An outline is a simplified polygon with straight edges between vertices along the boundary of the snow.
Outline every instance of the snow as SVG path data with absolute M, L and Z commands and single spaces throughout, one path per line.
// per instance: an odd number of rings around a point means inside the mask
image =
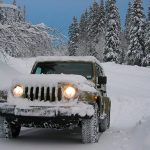
M 6 64 L 4 64 L 4 63 L 0 61 L 0 90 L 3 89 L 8 89 L 10 87 L 12 79 L 17 76 L 19 75 L 17 74 L 21 74 L 15 70 L 11 67 Z
M 0 4 L 0 7 L 3 8 L 8 8 L 17 9 L 17 6 L 9 4 Z
M 6 52 L 11 56 L 19 56 L 21 57 L 26 56 L 26 57 L 38 55 L 48 55 L 52 54 L 51 40 L 50 36 L 52 36 L 48 34 L 47 28 L 43 29 L 41 29 L 41 25 L 38 29 L 38 25 L 35 26 L 31 24 L 23 22 L 15 22 L 17 23 L 10 24 L 10 26 L 5 25 L 5 24 L 0 26 L 2 31 L 1 31 L 0 35 L 1 43 L 1 50 L 2 52 Z M 6 44 L 6 40 L 8 43 L 10 44 Z
M 47 86 L 54 87 L 58 84 L 63 82 L 64 83 L 73 83 L 77 84 L 88 83 L 90 82 L 87 82 L 86 78 L 82 77 L 84 76 L 76 75 L 72 75 L 56 74 L 58 75 L 54 74 L 44 75 L 45 74 L 40 75 L 32 74 L 30 75 L 25 75 L 20 77 L 13 80 L 13 85 L 15 85 L 19 83 L 24 85 L 25 86 L 32 86 L 30 87 L 35 86 L 35 87 L 38 86 Z
M 112 113 L 113 117 L 112 122 L 112 126 L 119 126 L 120 128 L 124 128 L 131 127 L 135 126 L 138 121 L 150 114 L 150 108 L 149 110 L 150 103 L 149 98 L 150 100 L 150 91 L 149 93 L 150 85 L 147 83 L 150 83 L 150 69 L 145 68 L 136 66 L 117 65 L 112 63 L 105 63 L 107 64 L 103 64 L 103 66 L 105 70 L 105 72 L 108 77 L 108 94 L 110 97 L 112 101 L 112 105 L 114 105 L 115 107 L 112 106 Z M 118 120 L 118 115 L 121 116 Z
M 91 56 L 83 56 L 85 57 L 79 56 L 68 56 L 70 57 L 66 56 L 51 56 L 45 57 L 46 56 L 42 57 L 36 57 L 36 61 L 38 62 L 45 61 L 79 61 L 88 62 L 92 62 L 100 64 L 100 63 L 95 57 Z
M 103 150 L 108 150 L 112 149 L 119 150 L 149 150 L 150 148 L 150 99 L 150 91 L 149 93 L 150 85 L 150 68 L 146 68 L 135 66 L 118 65 L 114 63 L 104 63 L 102 65 L 108 78 L 108 84 L 107 88 L 108 90 L 108 94 L 112 101 L 111 121 L 111 125 L 110 129 L 101 135 L 98 144 L 82 145 L 80 139 L 80 132 L 75 130 L 73 131 L 54 131 L 46 129 L 30 129 L 22 131 L 21 135 L 19 139 L 7 141 L 0 139 L 0 145 L 1 149 L 9 150 L 10 149 L 41 149 L 45 150 L 52 149 L 73 149 L 71 150 L 79 149 L 84 150 L 86 149 L 91 150 L 95 149 L 96 150 L 102 149 Z M 10 59 L 9 64 L 20 72 L 25 73 L 29 72 L 30 69 L 33 64 L 33 59 L 24 60 Z M 9 85 L 7 79 L 15 73 L 14 69 L 3 63 L 0 63 L 0 77 L 1 87 L 5 87 L 4 83 L 6 82 L 6 85 Z M 7 75 L 6 77 L 1 75 L 3 74 Z M 5 68 L 5 70 L 1 69 Z
M 20 76 L 13 80 L 12 86 L 19 84 L 23 85 L 25 87 L 55 87 L 59 86 L 57 85 L 62 83 L 65 84 L 73 84 L 76 88 L 77 86 L 78 90 L 90 92 L 96 92 L 95 88 L 93 83 L 87 80 L 86 79 L 85 77 L 78 75 L 66 75 L 62 74 L 58 75 L 37 75 L 33 74 L 35 75 L 30 75 Z
M 22 108 L 21 105 L 17 105 L 17 107 L 15 109 L 15 115 L 28 116 L 35 116 L 50 117 L 54 117 L 58 115 L 59 114 L 61 114 L 61 116 L 67 116 L 78 115 L 82 117 L 89 116 L 91 117 L 94 113 L 94 109 L 91 105 L 80 102 L 76 103 L 78 102 L 74 101 L 76 102 L 72 102 L 72 101 L 68 103 L 56 102 L 50 104 L 49 102 L 46 102 L 44 107 L 42 108 L 37 106 L 41 106 L 45 103 L 40 104 L 42 103 L 37 102 L 39 101 L 32 103 L 32 104 L 36 105 L 36 107 L 29 107 L 23 104 L 22 103 Z M 28 109 L 28 113 L 27 111 Z

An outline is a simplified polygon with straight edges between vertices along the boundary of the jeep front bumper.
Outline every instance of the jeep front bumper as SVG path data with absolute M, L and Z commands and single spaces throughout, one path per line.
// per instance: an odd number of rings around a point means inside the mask
M 71 106 L 59 106 L 55 105 L 51 106 L 33 106 L 23 107 L 15 105 L 11 105 L 7 103 L 0 103 L 0 115 L 5 116 L 9 116 L 24 117 L 43 117 L 52 118 L 62 116 L 62 117 L 66 117 L 77 116 L 82 118 L 87 117 L 92 117 L 94 113 L 94 109 L 93 105 L 81 102 Z

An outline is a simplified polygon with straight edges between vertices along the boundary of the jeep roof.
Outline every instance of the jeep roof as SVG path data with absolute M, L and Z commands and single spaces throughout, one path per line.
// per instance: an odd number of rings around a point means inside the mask
M 63 61 L 61 62 L 68 61 L 76 61 L 91 62 L 96 63 L 100 65 L 100 63 L 95 57 L 91 56 L 50 56 L 46 57 L 44 56 L 39 56 L 41 57 L 36 57 L 36 62 L 40 62 L 53 61 L 60 61 L 58 62 Z

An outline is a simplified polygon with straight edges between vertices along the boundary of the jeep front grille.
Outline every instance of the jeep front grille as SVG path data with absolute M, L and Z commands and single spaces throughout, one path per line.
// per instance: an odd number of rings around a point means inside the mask
M 62 92 L 61 88 L 51 87 L 25 87 L 25 93 L 24 98 L 30 99 L 32 101 L 36 100 L 43 101 L 48 101 L 52 102 L 57 101 L 61 101 L 62 99 Z

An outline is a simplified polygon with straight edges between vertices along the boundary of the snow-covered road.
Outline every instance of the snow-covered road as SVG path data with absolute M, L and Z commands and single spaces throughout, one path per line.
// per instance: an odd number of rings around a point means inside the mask
M 10 140 L 0 140 L 0 148 L 6 150 L 11 150 L 9 149 L 17 150 L 21 149 L 22 150 L 31 149 L 35 149 L 39 150 L 40 149 L 45 150 L 62 149 L 60 150 L 69 149 L 75 150 L 77 149 L 84 150 L 86 149 L 91 150 L 95 149 L 96 150 L 109 150 L 113 149 L 118 150 L 149 150 L 150 147 L 149 142 L 149 136 L 148 138 L 141 139 L 140 136 L 143 138 L 143 134 L 142 134 L 138 132 L 143 132 L 140 130 L 140 126 L 139 124 L 138 130 L 134 129 L 124 129 L 110 128 L 107 132 L 103 133 L 100 137 L 99 143 L 95 144 L 86 144 L 88 145 L 81 144 L 80 130 L 76 130 L 70 131 L 67 130 L 63 131 L 58 131 L 47 129 L 27 129 L 23 131 L 18 139 Z M 150 127 L 149 127 L 145 129 L 149 132 Z M 146 137 L 147 135 L 146 136 L 144 132 L 144 136 Z M 142 130 L 144 129 L 143 127 Z
M 47 129 L 27 129 L 23 130 L 19 138 L 14 140 L 0 140 L 0 149 L 8 150 L 11 149 L 19 150 L 33 149 L 40 149 L 44 150 L 51 149 L 67 149 L 76 150 L 76 149 L 101 150 L 150 150 L 150 88 L 150 68 L 144 68 L 135 66 L 117 65 L 113 63 L 104 63 L 103 66 L 108 77 L 108 94 L 111 98 L 112 102 L 111 123 L 111 128 L 100 136 L 99 143 L 95 144 L 89 144 L 85 145 L 81 144 L 80 130 L 68 131 L 55 131 Z M 22 63 L 26 61 L 18 61 L 18 65 L 15 65 L 16 60 L 11 62 L 11 66 L 17 70 L 23 73 L 28 71 L 30 67 L 29 62 L 33 63 L 33 60 L 27 62 L 24 64 Z M 7 80 L 8 76 L 4 76 L 4 71 L 2 75 L 0 73 L 0 79 L 4 81 L 4 79 Z M 5 66 L 5 72 L 12 70 L 10 69 Z M 0 63 L 1 67 L 4 64 Z M 25 67 L 21 67 L 22 64 Z M 7 85 L 3 86 L 6 87 Z

